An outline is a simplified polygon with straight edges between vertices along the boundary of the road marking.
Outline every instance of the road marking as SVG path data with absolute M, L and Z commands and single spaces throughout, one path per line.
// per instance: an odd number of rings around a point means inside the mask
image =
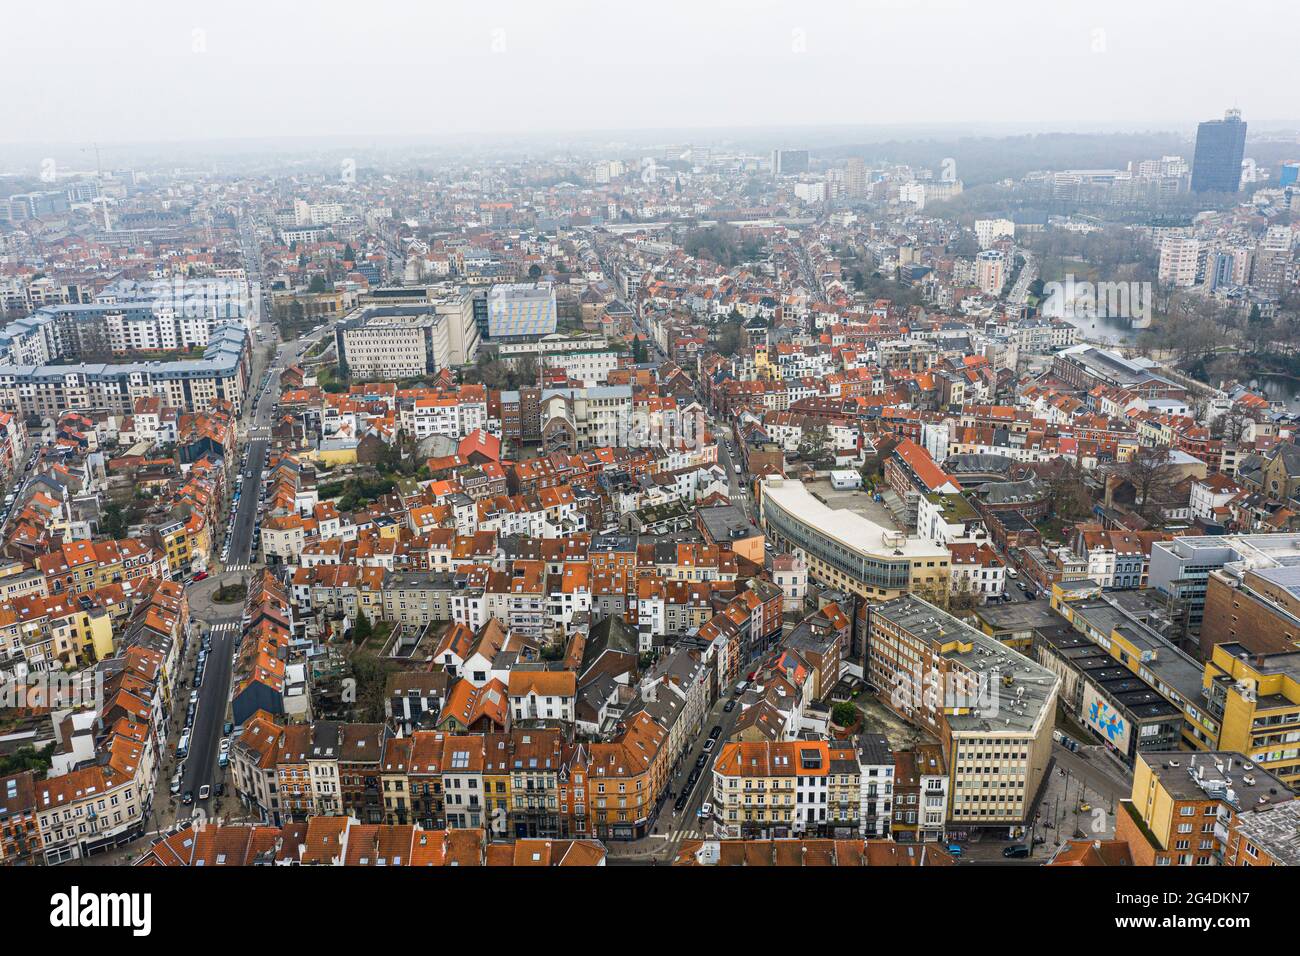
M 250 565 L 246 564 L 238 564 L 234 565 L 228 565 L 223 569 L 226 571 L 241 571 L 250 569 Z

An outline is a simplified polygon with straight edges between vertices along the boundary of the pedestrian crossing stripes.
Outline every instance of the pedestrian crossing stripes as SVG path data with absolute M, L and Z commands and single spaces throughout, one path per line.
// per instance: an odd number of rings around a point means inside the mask
M 670 838 L 670 842 L 677 843 L 687 839 L 700 839 L 703 835 L 695 828 L 683 828 L 673 832 Z
M 238 630 L 240 624 L 236 621 L 228 621 L 211 625 L 209 629 L 211 632 L 218 633 L 229 631 L 234 631 Z
M 248 570 L 251 566 L 248 564 L 234 564 L 225 566 L 225 571 L 239 571 Z

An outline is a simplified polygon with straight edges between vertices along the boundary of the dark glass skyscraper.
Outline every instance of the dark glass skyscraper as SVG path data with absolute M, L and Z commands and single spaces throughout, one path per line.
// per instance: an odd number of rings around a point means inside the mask
M 1228 110 L 1223 120 L 1208 121 L 1199 124 L 1192 169 L 1191 192 L 1213 192 L 1236 193 L 1239 188 L 1247 125 L 1241 118 L 1240 110 Z

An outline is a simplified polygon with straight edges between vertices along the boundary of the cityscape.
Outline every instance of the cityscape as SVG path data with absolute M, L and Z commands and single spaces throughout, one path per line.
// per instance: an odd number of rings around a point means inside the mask
M 342 78 L 377 98 L 372 137 L 348 90 L 331 109 L 339 136 L 317 127 L 326 106 L 293 107 L 284 82 L 309 83 L 294 53 L 279 81 L 231 79 L 232 114 L 164 136 L 182 92 L 161 90 L 155 119 L 130 106 L 97 120 L 79 107 L 9 98 L 0 191 L 0 866 L 75 875 L 197 867 L 938 868 L 930 879 L 997 884 L 1037 868 L 1106 870 L 1112 896 L 1137 869 L 1225 871 L 1300 863 L 1300 118 L 1285 115 L 1270 66 L 1211 64 L 1181 98 L 1049 120 L 1032 90 L 988 109 L 951 89 L 945 108 L 915 114 L 809 108 L 807 123 L 718 85 L 716 122 L 617 75 L 586 104 L 558 64 L 547 117 L 512 118 L 496 80 L 464 71 L 457 104 L 395 113 L 390 94 L 425 100 L 402 72 Z M 260 63 L 213 20 L 177 34 L 181 52 L 259 76 Z M 524 12 L 480 32 L 484 56 L 539 55 Z M 1078 30 L 1079 56 L 1125 56 L 1123 12 Z M 818 26 L 763 7 L 743 33 L 762 23 L 815 58 Z M 215 95 L 206 73 L 178 81 L 199 110 Z M 104 77 L 96 96 L 133 96 L 137 79 Z M 1052 79 L 1069 102 L 1091 79 Z M 618 62 L 593 53 L 593 84 Z M 267 101 L 254 108 L 240 84 L 257 82 Z M 1230 927 L 1237 909 L 1196 910 Z

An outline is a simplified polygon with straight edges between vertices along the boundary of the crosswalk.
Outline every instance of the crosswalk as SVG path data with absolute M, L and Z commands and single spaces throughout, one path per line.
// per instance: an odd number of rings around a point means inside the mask
M 239 628 L 239 622 L 235 621 L 228 621 L 214 624 L 208 629 L 214 633 L 221 633 L 229 631 L 237 631 Z
M 231 565 L 226 565 L 224 569 L 226 571 L 241 571 L 248 570 L 251 566 L 248 564 L 235 564 Z
M 698 828 L 692 827 L 686 827 L 675 830 L 667 838 L 671 843 L 676 844 L 684 840 L 693 839 L 701 839 L 705 836 Z

